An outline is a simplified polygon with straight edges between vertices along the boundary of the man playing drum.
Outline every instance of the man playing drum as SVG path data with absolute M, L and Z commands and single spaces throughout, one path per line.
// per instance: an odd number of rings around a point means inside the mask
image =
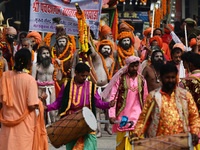
M 101 109 L 109 109 L 109 108 L 114 106 L 115 102 L 114 101 L 108 102 L 103 102 L 100 97 L 96 89 L 96 85 L 94 84 L 90 81 L 85 81 L 88 76 L 90 72 L 90 70 L 89 66 L 83 63 L 78 63 L 75 68 L 75 77 L 68 81 L 63 84 L 60 92 L 58 97 L 55 102 L 51 104 L 46 106 L 47 111 L 57 110 L 57 109 L 61 108 L 61 112 L 60 116 L 63 117 L 63 116 L 71 114 L 81 109 L 85 106 L 91 109 L 95 116 L 96 112 L 95 107 L 97 107 Z M 79 148 L 85 150 L 96 150 L 97 148 L 97 141 L 95 133 L 89 133 L 91 134 L 86 134 L 85 136 L 66 144 L 66 149 L 69 150 L 75 149 Z
M 139 136 L 140 137 L 145 132 L 144 136 L 151 138 L 158 136 L 167 135 L 172 135 L 186 132 L 190 131 L 192 135 L 192 139 L 193 145 L 197 145 L 198 141 L 198 136 L 200 124 L 198 109 L 192 96 L 189 92 L 177 86 L 177 75 L 178 71 L 175 65 L 174 65 L 169 62 L 161 67 L 160 74 L 161 80 L 163 85 L 159 88 L 150 92 L 146 99 L 144 106 L 134 130 L 130 137 L 131 138 Z

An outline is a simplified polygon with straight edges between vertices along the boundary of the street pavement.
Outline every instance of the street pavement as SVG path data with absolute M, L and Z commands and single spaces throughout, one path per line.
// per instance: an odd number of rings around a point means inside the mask
M 102 129 L 102 133 L 103 133 L 101 138 L 97 138 L 97 150 L 115 150 L 116 142 L 116 134 L 110 135 L 106 133 L 108 132 L 103 131 L 103 127 Z M 63 146 L 57 149 L 55 148 L 50 144 L 49 149 L 50 150 L 66 150 L 66 148 L 67 147 Z M 104 125 L 101 126 L 104 127 Z

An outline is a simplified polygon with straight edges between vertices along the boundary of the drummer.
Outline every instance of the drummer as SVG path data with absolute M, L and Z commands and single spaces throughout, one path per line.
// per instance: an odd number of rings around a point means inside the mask
M 73 113 L 81 109 L 85 106 L 91 109 L 95 116 L 96 112 L 95 107 L 97 107 L 101 109 L 109 109 L 109 108 L 114 106 L 115 105 L 115 101 L 105 102 L 102 101 L 96 89 L 96 85 L 94 84 L 90 81 L 86 81 L 86 80 L 90 73 L 90 69 L 88 65 L 84 63 L 78 63 L 75 68 L 75 77 L 70 80 L 67 83 L 67 81 L 62 85 L 61 90 L 58 97 L 55 102 L 49 105 L 45 106 L 45 109 L 47 109 L 47 111 L 57 110 L 57 109 L 61 108 L 61 112 L 60 116 L 62 117 Z M 66 149 L 69 150 L 75 149 L 79 148 L 85 150 L 96 150 L 97 148 L 97 139 L 94 131 L 91 133 L 86 135 L 78 139 L 66 144 Z
M 189 131 L 189 128 L 193 139 L 193 145 L 197 145 L 198 141 L 198 136 L 200 124 L 199 115 L 197 107 L 191 94 L 187 91 L 181 88 L 176 86 L 177 80 L 177 75 L 178 71 L 175 65 L 174 65 L 169 62 L 162 66 L 160 71 L 160 75 L 162 82 L 162 87 L 157 89 L 153 91 L 147 96 L 145 104 L 137 123 L 135 129 L 130 137 L 134 137 L 141 136 L 144 132 L 147 137 L 151 138 L 153 137 L 165 135 L 172 135 Z M 150 118 L 147 117 L 149 113 L 150 113 Z M 155 99 L 155 105 L 153 102 Z M 145 124 L 145 120 L 148 122 Z

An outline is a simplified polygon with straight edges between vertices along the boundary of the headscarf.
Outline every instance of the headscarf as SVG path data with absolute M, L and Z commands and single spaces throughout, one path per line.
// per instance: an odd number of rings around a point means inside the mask
M 129 65 L 134 62 L 138 62 L 136 61 L 140 62 L 140 58 L 136 56 L 132 55 L 132 56 L 126 58 L 125 60 L 125 64 L 123 68 L 122 68 L 114 74 L 114 75 L 107 86 L 101 94 L 101 96 L 105 99 L 109 99 L 110 97 L 111 91 L 114 85 L 118 80 L 122 74 L 126 73 L 128 70 Z M 140 71 L 141 65 L 139 65 L 138 74 Z
M 106 35 L 110 32 L 111 32 L 111 28 L 107 25 L 105 25 L 101 27 L 101 40 L 102 38 L 102 37 Z
M 178 43 L 174 45 L 173 48 L 173 49 L 176 48 L 180 48 L 184 53 L 185 50 L 184 45 L 182 43 Z
M 159 47 L 162 49 L 163 45 L 162 39 L 158 36 L 154 36 L 149 39 L 149 43 L 152 43 L 153 41 L 157 41 Z
M 134 45 L 135 41 L 131 32 L 122 32 L 118 35 L 117 40 L 125 39 L 123 38 L 128 38 L 132 39 Z
M 151 27 L 149 27 L 145 30 L 144 30 L 143 34 L 147 37 L 148 34 L 151 33 Z
M 39 45 L 42 41 L 42 37 L 41 36 L 38 32 L 34 31 L 30 32 L 27 36 L 27 38 L 34 37 L 36 39 L 36 43 Z
M 7 27 L 6 30 L 6 34 L 13 35 L 17 35 L 17 32 L 15 28 L 11 26 L 9 27 Z
M 164 28 L 164 32 L 168 34 L 170 34 L 170 31 L 169 30 Z M 167 25 L 173 30 L 171 31 L 174 31 L 174 27 L 170 24 Z

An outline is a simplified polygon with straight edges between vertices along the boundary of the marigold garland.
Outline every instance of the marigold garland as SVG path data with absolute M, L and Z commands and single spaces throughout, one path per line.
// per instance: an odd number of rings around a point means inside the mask
M 68 39 L 67 45 L 63 53 L 58 56 L 60 57 L 57 57 L 55 53 L 56 49 L 54 48 L 55 44 L 52 48 L 52 52 L 51 50 L 52 58 L 55 59 L 53 60 L 58 59 L 62 62 L 61 63 L 61 70 L 64 75 L 68 75 L 67 74 L 64 70 L 63 62 L 64 64 L 64 62 L 69 60 L 72 56 L 72 49 L 73 47 L 71 43 L 70 44 Z M 55 66 L 54 72 L 54 76 L 53 77 L 56 82 L 57 69 L 58 71 L 60 68 L 58 64 L 58 63 L 55 62 L 54 66 Z M 60 60 L 61 59 L 63 58 L 68 51 L 70 48 L 70 52 L 68 57 L 62 60 Z
M 114 68 L 115 64 L 115 61 L 113 57 L 109 56 L 113 61 L 111 68 L 110 74 L 107 68 L 106 63 L 104 58 L 100 52 L 98 52 L 101 58 L 103 63 L 104 69 L 105 70 L 109 81 L 110 81 L 113 75 Z
M 141 0 L 142 4 L 147 4 L 147 0 Z
M 73 48 L 73 54 L 76 50 L 76 47 L 75 36 L 71 35 L 68 35 L 71 41 Z
M 84 12 L 81 10 L 82 13 L 80 15 L 77 11 L 76 14 L 76 16 L 78 20 L 79 36 L 79 49 L 80 49 L 79 53 L 83 52 L 87 53 L 89 49 L 88 46 L 88 42 L 87 29 L 87 25 L 86 25 Z M 87 55 L 84 56 L 87 57 Z
M 135 54 L 133 46 L 130 47 L 128 51 L 127 53 L 127 51 L 123 49 L 119 46 L 118 49 L 118 56 L 119 62 L 121 67 L 123 67 L 124 64 L 125 66 L 125 58 L 126 58 L 132 55 L 136 55 Z M 126 56 L 123 55 L 126 54 Z M 122 63 L 123 61 L 123 65 Z
M 35 55 L 34 57 L 35 54 L 33 53 L 35 53 L 32 49 L 31 54 L 32 52 L 32 63 L 34 60 Z M 30 76 L 32 74 L 32 70 L 33 64 L 32 64 L 29 72 Z
M 6 42 L 9 50 L 12 55 L 10 59 L 10 60 L 11 69 L 10 67 L 11 71 L 14 65 L 13 56 L 12 50 L 11 52 L 11 47 L 9 42 Z
M 4 68 L 3 64 L 4 66 L 3 61 L 3 55 L 1 58 L 0 71 L 0 78 L 1 78 L 3 71 L 3 66 Z
M 47 33 L 44 39 L 43 40 L 46 44 L 49 48 L 51 43 L 51 38 L 54 33 Z

